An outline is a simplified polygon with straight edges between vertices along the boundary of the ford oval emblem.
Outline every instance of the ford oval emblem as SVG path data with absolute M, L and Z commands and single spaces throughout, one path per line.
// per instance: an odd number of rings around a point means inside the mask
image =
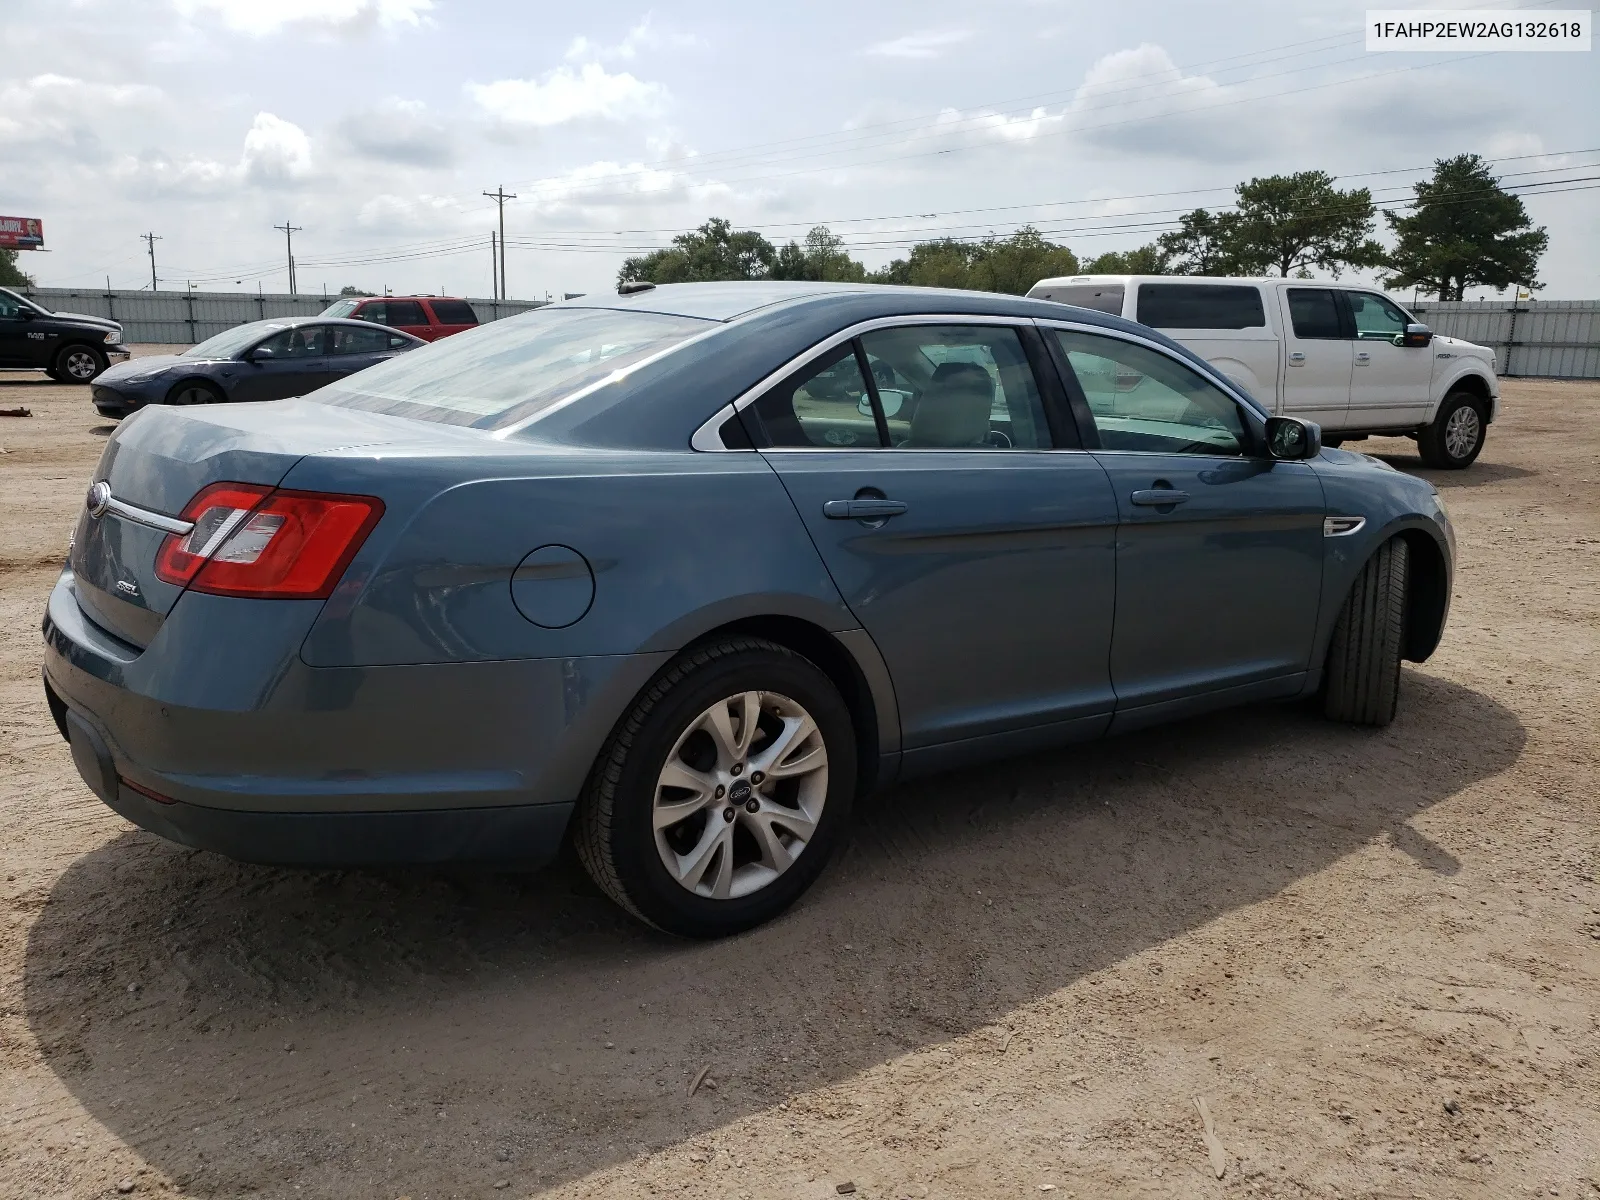
M 93 484 L 89 489 L 86 500 L 87 509 L 91 517 L 98 518 L 104 515 L 108 508 L 112 499 L 112 491 L 108 483 L 100 481 Z

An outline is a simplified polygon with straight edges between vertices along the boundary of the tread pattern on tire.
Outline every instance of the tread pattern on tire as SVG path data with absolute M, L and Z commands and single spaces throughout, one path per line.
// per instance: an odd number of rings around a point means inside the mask
M 774 653 L 807 662 L 784 645 L 753 637 L 729 637 L 697 647 L 673 660 L 648 686 L 602 747 L 576 814 L 574 844 L 581 863 L 594 882 L 621 908 L 653 928 L 662 928 L 639 910 L 626 888 L 613 858 L 611 837 L 616 797 L 625 762 L 651 713 L 674 690 L 697 672 L 730 655 L 753 651 Z
M 1403 642 L 1409 549 L 1403 537 L 1388 540 L 1362 568 L 1342 609 L 1329 646 L 1325 675 L 1324 713 L 1331 719 L 1363 725 L 1386 726 L 1395 718 L 1398 702 L 1401 651 Z

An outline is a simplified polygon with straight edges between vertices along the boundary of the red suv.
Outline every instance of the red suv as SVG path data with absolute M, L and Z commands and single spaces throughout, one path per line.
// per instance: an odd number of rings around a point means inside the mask
M 431 341 L 476 327 L 479 322 L 473 309 L 465 299 L 422 296 L 402 297 L 388 296 L 384 297 L 352 297 L 340 299 L 323 311 L 322 316 L 365 320 L 395 328 L 427 341 Z

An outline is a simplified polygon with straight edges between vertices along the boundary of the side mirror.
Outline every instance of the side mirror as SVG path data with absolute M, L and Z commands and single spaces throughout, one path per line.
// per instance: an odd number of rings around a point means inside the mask
M 1414 323 L 1407 325 L 1398 340 L 1401 346 L 1411 348 L 1423 348 L 1428 346 L 1431 342 L 1433 334 L 1430 328 L 1424 324 Z
M 1315 458 L 1322 450 L 1321 429 L 1318 424 L 1292 417 L 1274 416 L 1268 418 L 1266 424 L 1266 437 L 1268 453 L 1272 459 L 1284 461 L 1300 461 Z
M 272 360 L 275 356 L 273 349 L 267 346 L 256 346 L 246 353 L 245 359 L 252 362 Z
M 32 309 L 25 306 L 19 306 L 17 313 L 18 318 L 25 321 L 31 321 L 37 316 L 36 312 Z

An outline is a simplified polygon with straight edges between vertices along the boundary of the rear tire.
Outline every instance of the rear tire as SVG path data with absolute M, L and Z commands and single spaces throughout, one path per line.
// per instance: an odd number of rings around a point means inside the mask
M 81 344 L 64 345 L 58 353 L 50 370 L 51 377 L 63 383 L 78 385 L 87 385 L 107 368 L 108 361 L 103 353 L 94 347 Z
M 1359 573 L 1336 623 L 1327 656 L 1324 678 L 1323 713 L 1332 720 L 1380 727 L 1388 725 L 1396 715 L 1404 631 L 1409 549 L 1403 538 L 1393 538 L 1380 547 Z
M 1471 465 L 1481 452 L 1486 438 L 1487 424 L 1483 403 L 1474 393 L 1456 390 L 1446 396 L 1433 422 L 1418 434 L 1418 449 L 1425 465 L 1440 469 L 1463 469 Z
M 222 403 L 226 399 L 218 388 L 202 380 L 186 380 L 175 386 L 165 398 L 168 405 L 184 406 L 202 404 Z
M 575 844 L 581 863 L 603 891 L 634 916 L 667 932 L 690 938 L 715 938 L 741 932 L 779 915 L 814 883 L 847 825 L 856 782 L 856 748 L 850 712 L 825 672 L 781 645 L 753 637 L 731 637 L 686 651 L 652 681 L 614 730 L 598 756 L 575 820 Z

